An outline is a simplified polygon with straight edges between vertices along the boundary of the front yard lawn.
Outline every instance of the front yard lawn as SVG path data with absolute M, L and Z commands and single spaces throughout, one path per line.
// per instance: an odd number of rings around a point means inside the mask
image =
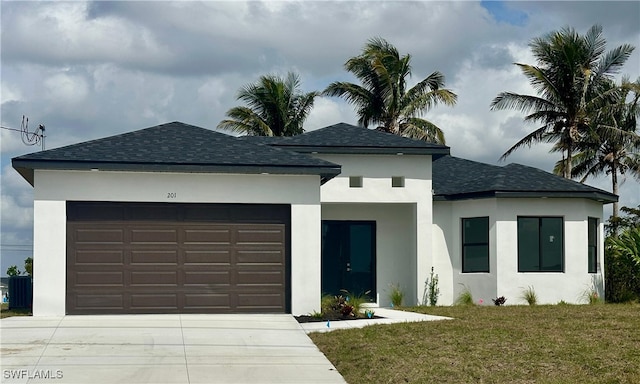
M 369 326 L 365 328 L 310 334 L 311 338 L 349 383 L 625 383 L 638 383 L 640 379 L 640 305 L 601 305 L 514 306 L 422 307 L 407 309 L 417 312 L 452 317 L 456 320 Z

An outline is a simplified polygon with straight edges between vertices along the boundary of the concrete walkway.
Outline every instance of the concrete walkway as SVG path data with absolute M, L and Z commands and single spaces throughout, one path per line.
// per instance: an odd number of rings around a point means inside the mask
M 131 384 L 146 383 L 345 383 L 344 379 L 311 341 L 292 315 L 122 315 L 113 316 L 13 317 L 0 320 L 2 383 L 80 383 L 84 384 L 123 383 Z
M 300 324 L 306 333 L 317 332 L 327 332 L 338 329 L 360 328 L 371 325 L 380 324 L 388 324 L 412 322 L 432 321 L 441 320 L 451 320 L 452 318 L 440 316 L 428 315 L 411 312 L 394 310 L 386 308 L 371 308 L 375 311 L 375 316 L 380 316 L 380 319 L 369 319 L 342 321 L 324 322 L 313 322 Z

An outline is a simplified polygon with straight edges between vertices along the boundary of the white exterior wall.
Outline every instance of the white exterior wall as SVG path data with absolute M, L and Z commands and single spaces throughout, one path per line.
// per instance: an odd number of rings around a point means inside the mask
M 434 264 L 440 279 L 441 296 L 438 304 L 448 305 L 453 303 L 465 286 L 469 288 L 477 303 L 481 298 L 485 304 L 492 305 L 491 299 L 505 295 L 508 304 L 525 304 L 521 298 L 523 290 L 529 286 L 533 287 L 541 304 L 554 304 L 562 300 L 569 303 L 584 303 L 584 292 L 594 287 L 603 295 L 604 238 L 601 203 L 585 199 L 494 198 L 434 203 Z M 518 273 L 517 230 L 517 216 L 563 216 L 564 230 L 564 272 Z M 490 273 L 461 273 L 462 260 L 461 218 L 478 217 L 489 216 L 489 241 Z M 599 218 L 598 274 L 588 274 L 587 253 L 588 217 Z
M 35 170 L 34 223 L 34 297 L 33 316 L 57 316 L 65 314 L 66 259 L 66 201 L 160 202 L 175 203 L 238 203 L 261 204 L 291 204 L 291 308 L 293 314 L 305 314 L 319 308 L 321 292 L 320 287 L 320 208 L 319 177 L 298 175 L 242 175 L 186 173 L 160 173 L 81 171 L 55 171 Z
M 376 292 L 372 292 L 370 296 L 375 299 L 378 306 L 387 307 L 391 304 L 389 297 L 390 291 L 390 284 L 399 284 L 405 295 L 405 304 L 415 304 L 417 276 L 415 272 L 416 236 L 415 221 L 410 220 L 415 212 L 415 204 L 322 204 L 322 220 L 361 220 L 376 221 Z
M 405 155 L 351 155 L 324 154 L 315 156 L 342 166 L 342 173 L 321 187 L 322 219 L 359 220 L 375 220 L 377 224 L 377 289 L 378 305 L 389 306 L 388 291 L 390 283 L 400 283 L 405 293 L 405 304 L 412 305 L 421 302 L 425 280 L 429 274 L 432 261 L 432 186 L 431 175 L 432 169 L 431 156 Z M 363 180 L 362 188 L 349 188 L 349 176 L 362 176 Z M 405 182 L 404 187 L 392 187 L 391 178 L 395 176 L 403 176 Z
M 498 255 L 499 261 L 497 295 L 511 298 L 510 304 L 524 303 L 520 298 L 523 289 L 529 286 L 533 287 L 541 304 L 555 304 L 562 300 L 568 303 L 585 303 L 584 293 L 594 286 L 604 296 L 604 273 L 602 268 L 604 265 L 602 204 L 591 200 L 583 199 L 501 199 L 497 201 L 498 208 L 497 233 Z M 516 216 L 562 216 L 564 223 L 564 272 L 517 273 L 517 225 Z M 587 254 L 588 244 L 588 217 L 594 217 L 599 219 L 598 273 L 589 275 Z

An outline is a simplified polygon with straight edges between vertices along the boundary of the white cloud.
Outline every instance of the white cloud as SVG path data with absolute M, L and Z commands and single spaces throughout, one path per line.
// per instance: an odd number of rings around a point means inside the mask
M 191 2 L 146 2 L 102 1 L 94 2 L 3 2 L 0 23 L 2 40 L 1 73 L 1 125 L 18 128 L 22 114 L 29 116 L 32 123 L 47 125 L 47 149 L 121 133 L 175 120 L 214 129 L 230 107 L 240 105 L 235 98 L 240 86 L 257 80 L 260 75 L 294 70 L 300 73 L 304 91 L 321 90 L 334 80 L 355 80 L 342 67 L 347 59 L 358 54 L 368 39 L 380 35 L 398 47 L 401 53 L 412 54 L 413 84 L 437 69 L 446 75 L 446 86 L 459 95 L 456 107 L 438 106 L 424 116 L 443 128 L 454 155 L 496 164 L 498 156 L 535 127 L 522 124 L 523 114 L 516 111 L 489 111 L 490 102 L 501 90 L 529 94 L 534 92 L 513 62 L 536 63 L 527 46 L 531 39 L 570 24 L 583 34 L 595 22 L 602 23 L 609 49 L 626 42 L 638 46 L 623 71 L 633 78 L 640 76 L 640 2 L 509 2 L 509 6 L 527 15 L 527 23 L 521 26 L 495 22 L 478 1 L 385 1 L 251 2 L 229 1 Z M 344 121 L 351 124 L 357 121 L 353 108 L 340 99 L 319 97 L 307 121 L 307 131 Z M 15 223 L 2 229 L 2 237 L 10 236 L 28 212 L 28 185 L 8 166 L 2 169 L 3 195 L 9 196 L 5 204 L 15 204 Z M 549 170 L 558 158 L 543 145 L 515 152 L 506 162 L 519 162 Z M 3 165 L 12 157 L 40 149 L 23 145 L 18 133 L 2 130 L 0 134 Z M 639 205 L 638 181 L 629 179 L 621 188 L 623 204 Z M 610 189 L 606 176 L 593 181 L 601 188 Z

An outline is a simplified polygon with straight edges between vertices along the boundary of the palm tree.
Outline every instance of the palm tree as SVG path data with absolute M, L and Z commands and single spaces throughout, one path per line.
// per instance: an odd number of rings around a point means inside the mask
M 297 74 L 289 72 L 285 78 L 274 75 L 261 76 L 257 83 L 253 83 L 243 86 L 238 93 L 237 100 L 243 100 L 247 105 L 232 108 L 225 113 L 230 119 L 222 120 L 216 127 L 253 136 L 293 136 L 304 132 L 303 124 L 313 106 L 315 97 L 320 93 L 316 92 L 302 93 L 300 89 L 300 80 Z
M 458 96 L 448 89 L 443 89 L 445 78 L 440 72 L 434 72 L 407 91 L 407 78 L 411 76 L 411 56 L 408 54 L 401 56 L 396 48 L 382 38 L 372 38 L 364 47 L 361 55 L 349 59 L 345 64 L 345 68 L 361 81 L 362 85 L 345 82 L 334 82 L 323 91 L 323 95 L 343 97 L 348 102 L 354 105 L 359 118 L 358 123 L 365 127 L 375 124 L 379 130 L 417 139 L 439 143 L 445 143 L 444 133 L 436 125 L 419 117 L 439 103 L 454 106 Z
M 608 96 L 602 93 L 606 83 L 611 81 L 612 76 L 619 71 L 634 49 L 631 45 L 625 44 L 605 53 L 606 42 L 600 26 L 594 24 L 583 37 L 573 29 L 568 27 L 533 40 L 529 45 L 538 62 L 538 66 L 516 63 L 539 96 L 517 94 L 510 92 L 501 92 L 491 103 L 491 110 L 515 109 L 527 114 L 524 120 L 543 124 L 519 141 L 501 156 L 501 161 L 519 148 L 541 142 L 556 142 L 556 149 L 563 151 L 563 177 L 570 178 L 572 174 L 572 157 L 576 149 L 576 143 L 580 141 L 589 130 L 590 118 L 597 107 L 602 105 L 602 99 Z
M 580 151 L 572 158 L 572 177 L 583 177 L 579 182 L 584 182 L 588 177 L 603 174 L 611 175 L 612 187 L 612 192 L 617 195 L 619 185 L 618 176 L 625 176 L 627 173 L 640 181 L 640 137 L 637 133 L 637 121 L 640 116 L 640 77 L 634 83 L 630 82 L 624 78 L 621 86 L 617 87 L 611 85 L 609 90 L 605 90 L 604 94 L 609 94 L 611 90 L 617 91 L 617 101 L 603 106 L 597 110 L 597 114 L 591 117 L 592 129 L 575 147 Z M 612 215 L 614 223 L 618 218 L 619 214 L 618 203 L 614 201 Z M 553 171 L 557 173 L 563 171 L 564 163 L 559 161 Z

